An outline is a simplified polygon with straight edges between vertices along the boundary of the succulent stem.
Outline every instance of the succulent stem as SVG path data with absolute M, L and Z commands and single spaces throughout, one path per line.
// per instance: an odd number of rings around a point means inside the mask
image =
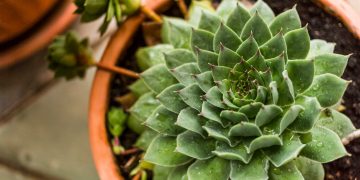
M 129 70 L 125 68 L 113 66 L 106 65 L 99 63 L 97 63 L 96 66 L 101 69 L 116 73 L 130 77 L 138 79 L 139 78 L 139 74 L 133 71 Z
M 177 3 L 179 8 L 183 15 L 184 15 L 185 19 L 187 19 L 188 13 L 188 9 L 186 5 L 184 0 L 178 0 Z
M 156 22 L 161 23 L 163 22 L 160 16 L 153 10 L 147 7 L 142 5 L 140 8 L 140 11 L 145 14 L 145 15 L 151 19 Z
M 343 145 L 347 145 L 352 141 L 356 139 L 360 138 L 360 129 L 359 129 L 357 130 L 356 130 L 351 133 L 344 138 L 342 140 Z

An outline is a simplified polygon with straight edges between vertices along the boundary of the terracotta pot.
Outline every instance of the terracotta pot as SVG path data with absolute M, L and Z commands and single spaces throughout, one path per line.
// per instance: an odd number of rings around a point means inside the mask
M 15 64 L 30 55 L 44 47 L 52 41 L 53 37 L 62 32 L 76 17 L 73 13 L 76 8 L 72 1 L 73 0 L 64 0 L 60 1 L 56 0 L 34 0 L 30 1 L 24 0 L 1 0 L 0 5 L 0 70 Z
M 112 74 L 104 70 L 98 69 L 94 79 L 90 98 L 89 115 L 89 130 L 90 140 L 93 157 L 100 179 L 107 180 L 114 180 L 123 179 L 117 165 L 114 154 L 113 154 L 106 127 L 106 113 L 108 109 L 110 89 Z M 112 37 L 101 59 L 101 63 L 107 65 L 116 65 L 119 57 L 125 52 L 129 42 L 131 42 L 133 36 L 145 18 L 142 14 L 140 14 L 129 19 L 122 25 Z M 164 4 L 168 3 L 168 0 L 151 0 L 151 3 L 146 3 L 147 6 L 153 9 L 164 6 Z M 348 17 L 343 10 L 338 12 L 340 17 Z M 345 22 L 354 22 L 359 19 L 350 19 Z M 357 30 L 357 25 L 355 25 Z M 358 36 L 360 39 L 360 34 Z

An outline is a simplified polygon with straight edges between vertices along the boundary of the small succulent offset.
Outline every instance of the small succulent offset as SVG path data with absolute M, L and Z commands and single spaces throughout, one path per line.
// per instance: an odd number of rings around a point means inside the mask
M 140 102 L 149 99 L 153 102 L 151 109 L 147 103 L 142 103 L 146 110 L 155 109 L 144 123 L 149 129 L 145 130 L 144 134 L 152 133 L 156 136 L 146 150 L 144 160 L 155 164 L 155 176 L 158 171 L 169 179 L 215 180 L 241 179 L 324 179 L 324 173 L 321 163 L 329 162 L 344 156 L 348 155 L 340 139 L 354 130 L 354 126 L 346 116 L 334 109 L 341 99 L 349 82 L 340 78 L 347 64 L 348 56 L 333 53 L 334 45 L 321 40 L 310 40 L 306 26 L 301 28 L 301 23 L 295 7 L 276 16 L 265 2 L 258 1 L 250 10 L 235 0 L 224 0 L 219 6 L 217 10 L 205 9 L 193 12 L 188 22 L 177 18 L 165 18 L 162 31 L 162 39 L 165 44 L 149 47 L 155 64 L 144 71 L 138 84 L 145 83 L 151 92 L 144 94 L 130 111 L 139 110 Z M 141 116 L 141 110 L 135 113 Z
M 56 37 L 48 49 L 48 56 L 47 60 L 49 61 L 49 69 L 54 70 L 56 78 L 64 77 L 68 80 L 77 77 L 84 77 L 86 72 L 87 68 L 94 65 L 94 60 L 90 49 L 88 44 L 88 40 L 86 39 L 79 40 L 77 36 L 74 32 L 69 32 L 64 35 Z
M 76 13 L 82 14 L 81 19 L 82 22 L 89 22 L 99 18 L 105 14 L 104 21 L 99 30 L 102 35 L 106 31 L 109 24 L 114 17 L 118 23 L 122 22 L 124 16 L 132 15 L 137 11 L 140 6 L 141 0 L 75 0 L 74 2 L 77 7 Z

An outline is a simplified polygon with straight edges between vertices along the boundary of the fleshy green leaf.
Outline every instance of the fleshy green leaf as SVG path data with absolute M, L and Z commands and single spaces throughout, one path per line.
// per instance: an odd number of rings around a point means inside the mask
M 196 62 L 196 58 L 192 52 L 188 50 L 184 49 L 173 49 L 175 50 L 171 50 L 164 53 L 165 61 L 168 68 L 171 69 L 175 68 L 185 63 L 187 63 Z
M 310 41 L 310 50 L 308 54 L 307 59 L 311 59 L 317 56 L 329 53 L 334 53 L 335 43 L 329 43 L 323 40 L 318 39 L 314 39 Z
M 190 49 L 190 41 L 191 27 L 187 22 L 182 19 L 178 18 L 173 18 L 167 17 L 163 19 L 165 20 L 164 21 L 161 32 L 161 36 L 164 43 L 170 44 L 174 46 L 176 48 L 181 48 Z
M 215 33 L 219 26 L 221 22 L 221 19 L 217 16 L 211 12 L 206 10 L 204 10 L 201 12 L 201 16 L 198 28 L 201 29 L 214 33 Z M 208 49 L 211 50 L 213 49 Z
M 239 112 L 241 112 L 247 115 L 248 118 L 255 118 L 257 114 L 263 105 L 264 104 L 257 102 L 252 103 L 247 105 L 242 106 L 239 110 Z
M 241 43 L 242 42 L 235 32 L 227 26 L 225 24 L 221 23 L 217 31 L 216 31 L 213 43 L 213 48 L 214 52 L 218 53 L 220 50 L 220 48 L 221 44 L 230 49 L 234 51 L 236 51 L 239 46 Z
M 271 103 L 276 104 L 277 104 L 279 98 L 279 94 L 277 89 L 277 85 L 276 81 L 271 81 L 269 85 L 271 93 Z
M 264 20 L 260 17 L 259 13 L 254 13 L 256 14 L 252 16 L 245 25 L 242 32 L 240 37 L 244 42 L 252 33 L 258 44 L 259 45 L 261 45 L 268 41 L 268 40 L 272 38 L 270 30 Z
M 225 21 L 227 20 L 233 10 L 235 9 L 238 2 L 237 0 L 223 0 L 216 10 L 217 15 L 218 15 Z
M 218 123 L 213 121 L 208 121 L 203 127 L 207 132 L 209 136 L 214 138 L 220 141 L 226 142 L 227 143 L 231 146 L 237 145 L 228 137 L 228 134 L 229 130 L 225 128 Z
M 168 167 L 174 167 L 188 163 L 192 158 L 189 157 L 177 152 L 175 152 L 176 146 L 176 139 L 175 137 L 163 136 L 159 135 L 153 140 L 145 154 L 144 159 L 144 160 L 152 163 L 158 165 Z
M 280 83 L 282 79 L 282 72 L 284 71 L 285 67 L 285 59 L 284 55 L 286 54 L 282 54 L 274 58 L 266 60 L 266 63 L 270 68 L 272 76 L 272 79 L 278 83 Z
M 165 61 L 163 53 L 168 52 L 168 51 L 173 49 L 174 48 L 170 45 L 166 44 L 160 44 L 158 45 L 157 45 L 149 47 L 139 48 L 136 53 L 135 55 L 137 64 L 141 70 L 145 70 L 152 66 L 163 63 Z
M 289 162 L 289 163 L 284 165 L 280 167 L 273 167 L 273 166 L 269 168 L 269 173 L 270 179 L 283 180 L 305 180 L 301 173 L 300 172 L 297 168 L 294 162 Z
M 188 180 L 187 174 L 188 166 L 189 165 L 183 165 L 185 166 L 179 166 L 173 169 L 170 173 L 167 180 Z
M 254 152 L 256 150 L 268 147 L 280 145 L 283 145 L 283 143 L 279 136 L 275 135 L 264 135 L 259 137 L 258 137 L 252 141 L 251 142 L 249 146 L 249 148 L 248 152 Z
M 236 51 L 244 60 L 248 60 L 249 58 L 253 57 L 258 50 L 258 45 L 252 34 L 251 34 L 248 39 L 245 40 Z
M 142 132 L 140 136 L 137 140 L 135 144 L 135 146 L 145 151 L 146 151 L 152 141 L 156 136 L 157 138 L 158 132 L 155 131 L 149 128 L 147 128 L 143 131 L 145 132 Z
M 319 117 L 320 111 L 321 111 L 321 107 L 319 103 L 316 98 L 312 97 L 302 96 L 300 96 L 296 99 L 295 104 L 300 105 L 305 109 L 301 112 L 299 114 L 296 118 L 294 122 L 289 126 L 289 128 L 296 132 L 300 132 L 304 133 L 310 131 L 313 127 L 316 121 Z
M 218 64 L 219 66 L 223 66 L 227 67 L 232 68 L 238 63 L 241 58 L 237 53 L 230 49 L 221 45 L 220 48 L 218 60 Z
M 196 49 L 197 59 L 198 65 L 202 73 L 203 72 L 209 71 L 211 70 L 211 66 L 209 65 L 216 65 L 218 60 L 218 56 L 217 54 L 210 51 L 203 50 L 199 49 Z
M 230 170 L 230 161 L 226 160 L 222 158 L 215 157 L 207 160 L 198 160 L 193 163 L 189 168 L 187 173 L 189 180 L 210 180 L 208 179 L 217 180 L 226 180 L 229 178 Z
M 237 124 L 233 126 L 232 126 L 229 132 L 229 136 L 241 136 L 245 137 L 252 136 L 261 136 L 262 134 L 260 129 L 254 123 L 246 122 L 241 122 Z
M 286 70 L 282 73 L 283 77 L 283 80 L 279 83 L 278 88 L 279 95 L 279 99 L 277 103 L 277 104 L 281 106 L 290 104 L 294 102 L 295 94 L 293 85 L 291 80 L 288 75 L 287 71 Z
M 274 104 L 272 104 L 268 105 L 262 106 L 260 110 L 257 114 L 255 120 L 255 124 L 260 127 L 270 122 L 275 118 L 280 115 L 283 111 L 280 107 Z
M 349 134 L 355 130 L 355 128 L 350 119 L 345 115 L 335 110 L 331 109 L 325 109 L 320 118 L 317 122 L 317 125 L 325 127 L 335 132 L 340 138 L 344 138 L 345 137 Z
M 309 158 L 310 159 L 323 163 L 331 162 L 332 161 L 342 157 L 348 154 L 341 141 L 338 135 L 334 132 L 324 127 L 319 126 L 315 126 L 311 131 L 312 135 L 312 140 L 310 143 L 306 144 L 306 147 L 302 150 L 301 155 L 302 155 Z
M 193 48 L 198 48 L 210 51 L 213 50 L 213 44 L 214 34 L 210 33 L 209 31 L 198 29 L 193 29 L 191 35 L 191 45 L 193 50 L 195 49 Z
M 147 86 L 153 91 L 157 94 L 159 93 L 169 86 L 177 83 L 177 80 L 173 77 L 164 64 L 161 64 L 153 66 L 145 71 L 141 74 L 141 77 L 144 81 Z
M 188 86 L 183 89 L 179 91 L 178 91 L 180 96 L 185 103 L 191 107 L 199 111 L 201 111 L 202 103 L 201 97 L 203 94 L 203 92 L 197 84 L 193 84 L 189 86 Z
M 293 30 L 301 28 L 301 23 L 300 18 L 297 11 L 296 10 L 296 6 L 293 7 L 293 8 L 284 12 L 280 14 L 272 21 L 270 25 L 270 29 L 273 35 L 277 34 L 278 33 L 282 30 L 283 33 L 286 33 Z
M 330 73 L 335 75 L 341 77 L 345 70 L 346 66 L 347 65 L 349 56 L 346 56 L 338 54 L 324 54 L 315 57 L 315 75 L 319 75 L 327 73 Z
M 201 89 L 205 92 L 206 92 L 215 85 L 212 75 L 212 72 L 211 71 L 207 71 L 205 72 L 204 72 L 200 74 L 194 76 L 194 78 L 198 84 Z
M 201 73 L 196 63 L 187 63 L 170 70 L 173 75 L 182 85 L 187 86 L 192 84 L 196 82 L 194 78 L 194 75 Z
M 264 71 L 267 70 L 268 67 L 265 61 L 265 60 L 264 56 L 259 52 L 261 51 L 257 51 L 254 56 L 250 58 L 247 62 L 258 70 L 260 71 Z
M 305 144 L 302 144 L 299 138 L 299 136 L 291 133 L 287 133 L 283 135 L 283 145 L 281 146 L 276 146 L 265 149 L 264 152 L 269 159 L 275 167 L 279 167 L 282 166 L 296 158 L 300 152 L 305 146 Z
M 215 106 L 220 108 L 224 108 L 226 107 L 222 102 L 222 94 L 217 86 L 212 87 L 209 91 L 208 89 L 208 91 L 205 96 L 205 97 L 207 101 L 208 102 Z
M 231 179 L 244 179 L 245 176 L 247 178 L 245 179 L 254 180 L 267 180 L 268 178 L 268 174 L 269 162 L 265 156 L 260 152 L 256 152 L 258 153 L 255 153 L 249 164 L 245 164 L 240 161 L 231 161 L 231 173 L 230 175 Z
M 199 25 L 200 21 L 203 17 L 201 17 L 203 11 L 207 11 L 212 12 L 216 10 L 213 7 L 211 2 L 209 1 L 191 1 L 191 3 L 189 7 L 188 18 L 189 19 L 188 22 L 192 25 L 196 26 L 197 27 Z
M 238 112 L 230 110 L 224 110 L 220 113 L 220 117 L 226 119 L 231 122 L 234 123 L 238 123 L 244 121 L 249 121 L 246 115 L 240 112 Z
M 314 75 L 314 61 L 304 60 L 292 60 L 287 62 L 286 68 L 290 79 L 291 79 L 294 89 L 294 90 L 297 94 L 302 92 L 309 88 L 313 81 Z
M 220 124 L 224 127 L 224 125 L 221 120 L 220 115 L 221 109 L 216 107 L 209 103 L 205 101 L 204 101 L 202 105 L 202 109 L 200 115 L 208 119 L 216 122 Z
M 155 165 L 155 167 L 153 169 L 153 174 L 154 172 L 153 179 L 154 180 L 167 180 L 169 173 L 175 168 L 171 167 L 165 167 L 157 165 Z
M 280 55 L 287 50 L 286 43 L 283 34 L 280 32 L 260 47 L 260 50 L 263 56 L 267 59 L 274 58 Z
M 205 119 L 201 118 L 203 117 L 198 116 L 198 111 L 195 110 L 189 107 L 187 108 L 182 110 L 178 116 L 176 123 L 176 125 L 180 126 L 186 129 L 199 134 L 200 135 L 204 136 L 205 132 L 202 127 L 205 123 Z
M 258 12 L 265 22 L 268 24 L 275 18 L 275 15 L 271 8 L 267 5 L 269 4 L 264 3 L 263 0 L 258 0 L 253 6 L 250 11 L 250 14 L 253 15 L 257 12 Z
M 156 97 L 162 104 L 167 109 L 175 113 L 179 113 L 182 109 L 186 108 L 187 106 L 182 100 L 178 93 L 176 92 L 186 87 L 180 84 L 175 84 L 173 85 L 168 87 L 164 90 Z
M 241 161 L 245 163 L 249 163 L 253 155 L 252 153 L 250 154 L 248 154 L 244 145 L 242 144 L 240 144 L 234 147 L 232 147 L 225 143 L 221 142 L 217 142 L 216 147 L 216 148 L 213 152 L 216 156 L 229 160 L 234 160 Z
M 176 120 L 178 115 L 166 109 L 164 106 L 160 105 L 150 116 L 145 122 L 146 126 L 147 126 L 156 131 L 164 135 L 173 136 L 175 136 L 184 131 L 182 127 L 175 125 Z
M 303 27 L 305 28 L 296 29 L 289 32 L 285 34 L 285 39 L 287 47 L 287 54 L 289 59 L 303 59 L 307 57 L 310 47 L 310 37 L 307 30 L 307 27 Z
M 129 86 L 128 87 L 133 94 L 138 97 L 139 97 L 144 94 L 150 91 L 150 89 L 148 89 L 148 88 L 145 84 L 143 80 L 144 79 L 139 79 L 137 80 Z
M 181 134 L 177 136 L 177 144 L 176 151 L 188 156 L 199 160 L 203 160 L 211 158 L 213 156 L 212 152 L 215 148 L 215 140 L 211 138 L 206 139 L 199 135 L 199 134 L 191 132 L 192 131 L 186 131 Z
M 289 125 L 293 123 L 298 116 L 300 112 L 304 110 L 304 108 L 300 105 L 292 105 L 284 114 L 283 116 L 272 123 L 271 122 L 270 127 L 271 127 L 275 129 L 277 133 L 281 134 Z
M 239 3 L 237 3 L 235 10 L 231 13 L 227 20 L 226 25 L 229 27 L 240 36 L 243 28 L 246 23 L 250 18 L 251 17 L 249 13 L 245 7 Z
M 301 173 L 303 176 L 305 180 L 323 180 L 325 175 L 324 169 L 321 163 L 314 161 L 311 160 L 304 157 L 298 157 L 294 162 L 297 167 L 297 168 Z
M 212 66 L 212 70 L 213 78 L 215 81 L 221 81 L 228 78 L 229 74 L 231 70 L 231 68 L 223 66 Z
M 344 93 L 349 82 L 342 79 L 332 74 L 327 73 L 321 75 L 315 76 L 312 84 L 309 89 L 307 89 L 304 93 L 304 95 L 307 95 L 312 96 L 317 98 L 322 107 L 327 107 L 331 106 L 335 104 L 340 100 Z

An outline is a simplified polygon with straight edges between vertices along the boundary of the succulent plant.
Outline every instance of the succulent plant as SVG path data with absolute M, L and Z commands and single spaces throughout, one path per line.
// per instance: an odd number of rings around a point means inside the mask
M 63 77 L 67 79 L 71 79 L 77 77 L 84 77 L 87 68 L 95 64 L 94 62 L 91 51 L 88 45 L 88 40 L 84 39 L 80 40 L 74 32 L 69 32 L 63 35 L 56 37 L 48 49 L 48 56 L 47 60 L 49 61 L 49 69 L 54 70 L 56 78 Z
M 104 21 L 99 30 L 101 34 L 105 33 L 109 24 L 114 17 L 119 24 L 123 20 L 123 16 L 131 15 L 137 11 L 140 6 L 140 0 L 75 0 L 74 2 L 77 7 L 76 13 L 82 14 L 81 21 L 85 22 L 89 22 L 99 18 L 105 14 Z
M 222 180 L 236 179 L 323 179 L 324 173 L 321 164 L 335 160 L 348 154 L 340 139 L 354 130 L 354 126 L 346 116 L 334 109 L 342 97 L 349 82 L 341 78 L 347 64 L 348 56 L 333 53 L 334 45 L 321 40 L 311 40 L 306 27 L 301 27 L 300 19 L 295 7 L 276 16 L 265 2 L 258 1 L 250 10 L 235 0 L 224 0 L 216 11 L 204 9 L 191 15 L 188 22 L 181 19 L 166 17 L 163 24 L 162 35 L 163 42 L 174 47 L 163 52 L 163 61 L 156 60 L 157 64 L 147 68 L 141 75 L 142 79 L 137 84 L 145 83 L 150 92 L 143 94 L 153 101 L 156 96 L 159 105 L 144 110 L 153 111 L 149 117 L 141 120 L 149 129 L 145 130 L 146 137 L 139 138 L 146 151 L 143 159 L 156 165 L 155 170 L 160 168 L 164 179 Z M 141 115 L 141 103 L 146 106 L 145 98 L 131 110 Z M 157 54 L 161 49 L 149 47 L 148 54 Z M 155 136 L 150 145 L 143 139 Z

